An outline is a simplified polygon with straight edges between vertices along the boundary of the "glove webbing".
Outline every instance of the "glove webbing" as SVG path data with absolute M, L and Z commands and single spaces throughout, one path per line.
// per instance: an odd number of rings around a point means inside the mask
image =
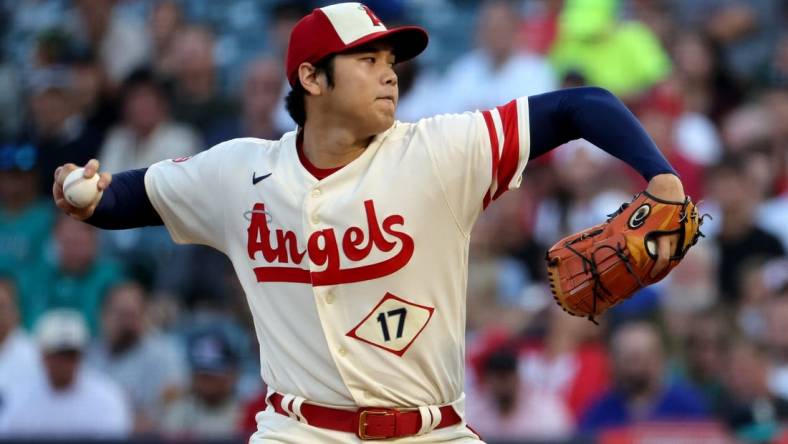
M 603 292 L 609 296 L 613 294 L 602 284 L 601 280 L 594 257 L 595 253 L 601 249 L 606 248 L 611 249 L 618 258 L 621 259 L 629 273 L 634 276 L 638 284 L 638 288 L 643 288 L 644 286 L 638 275 L 634 273 L 629 257 L 626 256 L 621 245 L 617 243 L 615 248 L 609 245 L 604 245 L 594 250 L 591 254 L 591 259 L 587 258 L 571 246 L 574 243 L 599 234 L 604 230 L 600 229 L 592 232 L 587 235 L 566 243 L 565 247 L 580 258 L 583 263 L 584 273 L 591 273 L 594 284 L 592 291 L 593 296 L 592 303 L 592 311 L 588 318 L 594 325 L 599 325 L 594 316 L 596 309 L 598 297 L 602 297 L 601 292 Z

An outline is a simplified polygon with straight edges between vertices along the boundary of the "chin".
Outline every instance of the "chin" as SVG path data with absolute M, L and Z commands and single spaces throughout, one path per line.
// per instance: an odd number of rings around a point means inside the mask
M 370 132 L 375 135 L 383 132 L 389 129 L 393 125 L 395 120 L 393 115 L 389 116 L 381 116 L 369 124 Z

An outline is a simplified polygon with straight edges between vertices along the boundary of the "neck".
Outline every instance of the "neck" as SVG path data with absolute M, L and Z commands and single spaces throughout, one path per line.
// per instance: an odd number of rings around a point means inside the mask
M 303 130 L 303 150 L 307 158 L 315 167 L 323 169 L 337 168 L 346 165 L 362 154 L 372 139 L 372 136 L 360 137 L 348 128 L 335 127 L 307 121 Z

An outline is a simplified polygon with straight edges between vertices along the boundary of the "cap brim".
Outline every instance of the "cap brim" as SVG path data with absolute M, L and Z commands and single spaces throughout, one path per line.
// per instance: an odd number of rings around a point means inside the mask
M 403 26 L 376 33 L 370 34 L 359 39 L 347 45 L 340 53 L 355 49 L 368 44 L 379 41 L 385 41 L 391 44 L 396 58 L 396 63 L 403 62 L 414 58 L 424 51 L 428 45 L 429 38 L 427 32 L 423 28 L 416 26 Z

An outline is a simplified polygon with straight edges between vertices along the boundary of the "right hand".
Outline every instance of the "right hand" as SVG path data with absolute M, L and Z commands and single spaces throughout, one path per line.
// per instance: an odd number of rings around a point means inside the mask
M 73 218 L 82 221 L 90 217 L 93 213 L 100 200 L 100 196 L 90 205 L 84 208 L 79 208 L 72 205 L 66 200 L 63 191 L 63 184 L 69 173 L 78 168 L 74 163 L 68 163 L 57 168 L 54 173 L 53 196 L 56 206 Z M 91 159 L 84 167 L 84 178 L 92 178 L 95 174 L 99 174 L 98 188 L 103 191 L 107 189 L 111 182 L 112 178 L 110 173 L 98 173 L 99 163 L 96 159 Z

